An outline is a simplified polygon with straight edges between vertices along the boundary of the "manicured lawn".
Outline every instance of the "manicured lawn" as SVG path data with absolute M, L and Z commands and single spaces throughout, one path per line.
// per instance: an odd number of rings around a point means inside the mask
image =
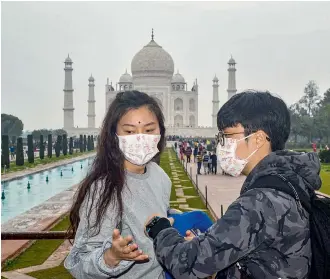
M 36 167 L 36 166 L 40 165 L 44 165 L 49 163 L 53 163 L 61 160 L 73 158 L 79 156 L 90 153 L 95 152 L 95 150 L 91 151 L 87 151 L 82 153 L 80 152 L 71 154 L 73 155 L 67 154 L 65 157 L 63 154 L 58 157 L 56 157 L 54 153 L 52 157 L 52 158 L 45 157 L 42 161 L 39 157 L 34 159 L 34 163 L 29 163 L 26 158 L 24 165 L 22 166 L 16 166 L 16 161 L 10 162 L 10 168 L 6 169 L 6 173 L 10 173 L 27 169 Z M 2 167 L 1 172 L 1 174 L 4 174 L 4 170 Z
M 33 244 L 23 253 L 11 261 L 6 261 L 3 271 L 8 271 L 27 267 L 41 264 L 60 246 L 63 242 L 63 240 L 38 240 Z M 66 217 L 50 230 L 52 231 L 65 231 L 69 225 L 69 221 L 68 217 Z M 43 278 L 48 278 L 47 276 Z
M 330 195 L 330 164 L 322 164 L 321 176 L 322 182 L 322 186 L 320 190 L 322 192 L 326 194 Z
M 63 263 L 60 266 L 44 270 L 37 271 L 29 273 L 28 275 L 38 279 L 72 279 L 75 277 L 72 277 L 68 271 L 64 268 Z
M 177 158 L 174 150 L 171 148 L 165 150 L 162 156 L 160 165 L 168 175 L 172 182 L 172 189 L 170 199 L 172 201 L 176 201 L 177 199 L 174 185 L 173 180 L 174 182 L 169 162 L 168 150 L 174 159 L 175 159 L 173 163 L 176 168 L 176 171 L 183 171 L 178 173 L 180 180 L 180 185 L 185 188 L 187 187 L 189 189 L 183 189 L 184 195 L 187 196 L 192 196 L 196 197 L 194 198 L 187 199 L 186 205 L 187 203 L 190 207 L 188 208 L 202 209 L 206 210 L 205 205 L 195 189 L 190 179 L 187 174 L 186 174 L 182 165 Z M 182 211 L 186 211 L 183 209 L 179 209 L 179 208 L 179 203 L 171 203 L 171 208 L 178 209 Z M 208 215 L 212 218 L 210 213 L 207 211 Z

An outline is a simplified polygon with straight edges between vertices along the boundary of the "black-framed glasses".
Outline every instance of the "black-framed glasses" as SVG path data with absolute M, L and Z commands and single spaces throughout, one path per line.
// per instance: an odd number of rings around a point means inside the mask
M 225 133 L 221 131 L 220 130 L 216 137 L 217 143 L 221 143 L 219 144 L 223 147 L 225 144 L 225 138 L 228 136 L 230 136 L 238 134 L 244 134 L 247 132 L 245 131 L 233 133 Z M 267 136 L 266 135 L 266 140 L 270 142 L 271 141 L 269 137 Z M 249 131 L 250 133 L 248 134 L 251 134 L 256 132 L 258 131 Z

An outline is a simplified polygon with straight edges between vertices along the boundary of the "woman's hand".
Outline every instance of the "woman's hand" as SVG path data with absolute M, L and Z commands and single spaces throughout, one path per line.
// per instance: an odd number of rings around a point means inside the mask
M 105 262 L 108 266 L 113 267 L 117 266 L 122 260 L 131 261 L 144 261 L 148 259 L 148 255 L 144 254 L 141 250 L 138 250 L 138 245 L 134 243 L 130 244 L 133 240 L 132 236 L 122 237 L 119 230 L 115 229 L 112 236 L 112 244 L 111 248 L 107 249 L 104 254 L 104 258 Z

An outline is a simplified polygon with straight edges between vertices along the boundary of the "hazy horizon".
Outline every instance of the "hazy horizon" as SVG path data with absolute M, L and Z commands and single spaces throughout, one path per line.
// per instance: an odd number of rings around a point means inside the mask
M 73 84 L 74 90 L 75 126 L 87 127 L 88 79 L 92 72 L 95 79 L 96 117 L 96 126 L 100 127 L 105 111 L 105 86 L 107 78 L 115 84 L 126 69 L 131 73 L 131 59 L 151 38 L 151 29 L 154 28 L 155 40 L 161 46 L 173 57 L 176 72 L 178 68 L 191 89 L 196 77 L 199 84 L 199 126 L 211 126 L 212 79 L 216 73 L 219 80 L 219 91 L 220 105 L 226 101 L 228 81 L 227 63 L 231 54 L 237 63 L 236 81 L 238 92 L 247 89 L 268 90 L 279 95 L 289 105 L 299 100 L 308 81 L 315 80 L 319 87 L 321 96 L 330 86 L 330 2 L 71 2 L 2 2 L 2 44 L 1 107 L 2 113 L 14 114 L 24 122 L 24 130 L 63 128 L 64 69 L 64 61 L 69 53 L 73 61 Z

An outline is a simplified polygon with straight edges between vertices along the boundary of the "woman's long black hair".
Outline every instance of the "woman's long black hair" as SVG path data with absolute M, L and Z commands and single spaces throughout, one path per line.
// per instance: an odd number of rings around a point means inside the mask
M 125 91 L 117 94 L 115 99 L 109 107 L 102 126 L 97 149 L 97 154 L 90 171 L 87 176 L 81 183 L 76 193 L 70 213 L 70 225 L 68 232 L 70 238 L 73 238 L 78 228 L 80 217 L 79 213 L 81 206 L 85 199 L 92 203 L 88 208 L 87 215 L 88 227 L 94 230 L 94 236 L 100 232 L 100 225 L 107 209 L 110 204 L 116 204 L 114 214 L 116 214 L 117 225 L 120 226 L 123 212 L 123 205 L 122 194 L 125 184 L 125 174 L 124 163 L 125 159 L 119 148 L 118 139 L 116 135 L 117 125 L 123 115 L 132 109 L 136 109 L 145 106 L 157 117 L 159 123 L 161 139 L 158 145 L 159 152 L 162 152 L 165 145 L 165 135 L 164 116 L 160 106 L 154 98 L 144 93 L 137 91 Z M 92 211 L 95 207 L 96 217 L 95 223 L 90 225 L 90 218 Z M 95 199 L 96 195 L 99 198 Z

